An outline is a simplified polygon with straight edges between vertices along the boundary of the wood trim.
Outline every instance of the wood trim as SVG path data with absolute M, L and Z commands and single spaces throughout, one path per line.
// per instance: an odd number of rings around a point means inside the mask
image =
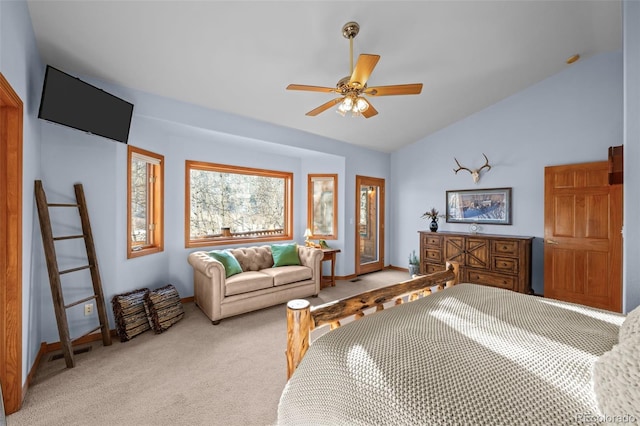
M 22 169 L 23 135 L 23 103 L 4 76 L 0 72 L 0 171 L 3 175 L 0 186 L 0 235 L 6 236 L 0 241 L 0 304 L 2 308 L 0 315 L 0 360 L 0 377 L 6 415 L 20 410 L 23 397 L 22 372 L 22 187 L 23 173 Z
M 28 388 L 31 384 L 39 367 L 43 357 L 47 351 L 47 344 L 44 342 L 42 342 L 34 363 L 31 368 L 28 374 L 27 379 L 24 385 L 23 394 L 26 395 Z
M 408 268 L 401 267 L 392 265 L 387 266 L 389 267 L 385 267 L 385 269 L 389 269 L 398 271 L 409 272 Z

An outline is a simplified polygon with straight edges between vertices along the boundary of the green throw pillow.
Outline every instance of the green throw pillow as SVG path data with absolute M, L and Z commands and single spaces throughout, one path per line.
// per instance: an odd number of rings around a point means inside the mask
M 271 250 L 274 262 L 274 267 L 284 266 L 291 265 L 300 265 L 300 260 L 298 254 L 298 250 L 296 242 L 291 244 L 277 244 L 271 245 Z
M 225 269 L 226 278 L 239 273 L 243 272 L 242 268 L 236 258 L 229 251 L 226 250 L 222 251 L 214 251 L 208 252 L 208 255 L 222 263 Z

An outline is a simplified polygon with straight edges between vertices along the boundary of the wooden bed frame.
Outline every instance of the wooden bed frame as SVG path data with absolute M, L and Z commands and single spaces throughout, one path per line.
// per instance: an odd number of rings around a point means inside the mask
M 412 279 L 321 305 L 313 306 L 307 300 L 297 299 L 289 301 L 287 305 L 287 347 L 286 351 L 287 365 L 287 379 L 290 378 L 309 348 L 311 331 L 322 326 L 329 325 L 331 330 L 340 327 L 340 320 L 353 316 L 356 320 L 365 315 L 364 311 L 376 307 L 376 312 L 384 309 L 384 304 L 395 300 L 395 306 L 404 302 L 403 296 L 408 296 L 407 300 L 410 302 L 431 294 L 431 288 L 436 286 L 438 290 L 455 285 L 458 281 L 459 265 L 454 262 L 447 262 L 447 270 L 425 275 L 417 276 Z

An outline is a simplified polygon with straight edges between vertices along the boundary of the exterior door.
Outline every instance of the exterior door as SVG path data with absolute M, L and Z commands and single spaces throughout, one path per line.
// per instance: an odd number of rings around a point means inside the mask
M 619 312 L 621 311 L 622 264 L 622 184 L 608 185 L 608 162 L 592 163 L 546 167 L 545 174 L 544 296 L 552 298 Z
M 356 275 L 382 270 L 384 266 L 384 215 L 385 183 L 384 179 L 360 176 L 356 176 L 356 247 Z

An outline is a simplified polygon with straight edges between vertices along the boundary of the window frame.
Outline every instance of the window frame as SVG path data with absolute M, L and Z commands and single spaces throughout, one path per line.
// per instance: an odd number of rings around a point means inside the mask
M 129 259 L 164 251 L 164 156 L 159 154 L 130 145 L 128 145 L 127 154 L 127 258 Z M 147 182 L 147 191 L 151 201 L 148 205 L 147 210 L 147 220 L 153 225 L 153 229 L 146 231 L 151 233 L 152 243 L 143 245 L 133 244 L 131 236 L 133 227 L 132 224 L 132 180 L 131 178 L 132 160 L 137 157 L 139 159 L 146 157 L 156 160 L 160 163 L 155 165 L 151 162 L 147 162 L 147 167 L 155 180 Z M 142 247 L 138 249 L 135 247 Z
M 312 235 L 308 238 L 313 239 L 335 240 L 338 239 L 338 174 L 308 174 L 307 227 L 311 231 Z M 332 228 L 330 233 L 326 234 L 317 234 L 314 232 L 315 228 L 315 209 L 316 205 L 315 200 L 316 193 L 314 183 L 317 181 L 324 181 L 331 182 L 332 196 Z
M 185 248 L 203 247 L 225 245 L 240 243 L 244 244 L 251 243 L 289 240 L 293 240 L 293 172 L 288 172 L 271 170 L 221 164 L 190 160 L 185 160 L 185 221 L 184 225 L 185 239 Z M 285 212 L 283 235 L 275 235 L 255 236 L 247 237 L 221 236 L 199 239 L 191 239 L 190 230 L 191 204 L 191 170 L 200 170 L 214 172 L 238 174 L 266 177 L 279 178 L 283 178 L 285 182 L 284 206 Z

